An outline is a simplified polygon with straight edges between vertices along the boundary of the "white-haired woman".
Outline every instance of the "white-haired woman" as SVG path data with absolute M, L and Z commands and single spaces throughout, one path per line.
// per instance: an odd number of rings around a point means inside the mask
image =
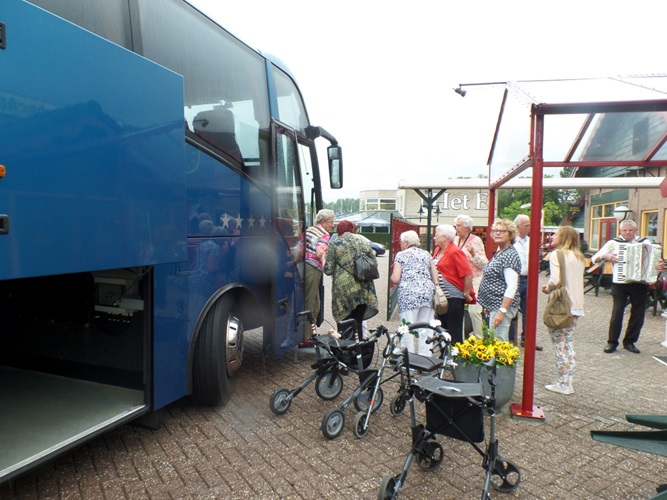
M 455 222 L 456 236 L 454 240 L 454 244 L 463 251 L 473 271 L 473 290 L 478 293 L 483 274 L 483 270 L 488 263 L 482 239 L 476 235 L 472 233 L 474 222 L 470 216 L 462 214 L 456 217 Z M 482 329 L 482 306 L 478 303 L 468 305 L 468 310 L 472 325 L 474 335 L 481 338 L 483 334 Z
M 439 277 L 439 284 L 447 296 L 449 305 L 447 314 L 437 316 L 452 338 L 452 344 L 463 341 L 464 303 L 471 300 L 472 280 L 472 269 L 466 257 L 460 248 L 453 244 L 456 233 L 454 226 L 447 224 L 443 224 L 436 227 L 434 236 L 435 248 L 433 257 Z
M 401 320 L 409 323 L 428 322 L 434 318 L 433 302 L 435 287 L 437 283 L 437 271 L 429 253 L 421 249 L 419 237 L 415 230 L 404 231 L 400 236 L 400 244 L 401 250 L 396 254 L 391 277 L 392 283 L 399 286 L 397 292 L 399 312 Z M 417 354 L 430 355 L 429 346 L 425 343 L 429 331 L 420 331 L 419 336 Z M 407 348 L 410 353 L 415 353 L 415 338 L 411 335 L 404 335 L 401 341 L 402 346 Z

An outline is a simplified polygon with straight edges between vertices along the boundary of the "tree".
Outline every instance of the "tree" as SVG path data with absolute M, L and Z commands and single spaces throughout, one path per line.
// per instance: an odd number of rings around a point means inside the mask
M 569 206 L 578 202 L 582 195 L 582 190 L 567 190 L 545 189 L 543 192 L 542 211 L 544 212 L 544 225 L 551 226 L 560 225 L 561 221 L 568 215 Z M 520 206 L 532 203 L 532 191 L 528 189 L 514 190 L 508 190 L 502 189 L 498 191 L 498 212 L 500 217 L 512 220 L 519 214 L 523 213 L 530 216 L 532 206 L 523 210 Z M 569 167 L 561 170 L 560 177 L 569 177 L 573 167 Z

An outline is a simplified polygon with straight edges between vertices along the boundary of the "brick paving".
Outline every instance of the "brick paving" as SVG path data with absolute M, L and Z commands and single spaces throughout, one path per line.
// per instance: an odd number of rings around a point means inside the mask
M 302 353 L 273 362 L 262 357 L 260 335 L 256 332 L 249 334 L 250 343 L 233 400 L 223 408 L 199 408 L 186 399 L 168 406 L 163 427 L 158 432 L 126 425 L 0 487 L 0 499 L 181 499 L 303 499 L 376 498 L 382 475 L 399 473 L 410 447 L 409 412 L 394 418 L 387 408 L 393 390 L 387 383 L 384 404 L 372 417 L 370 431 L 362 440 L 355 437 L 351 427 L 356 410 L 352 404 L 345 409 L 345 431 L 335 440 L 326 440 L 319 429 L 324 412 L 340 403 L 354 389 L 353 379 L 348 376 L 341 398 L 330 402 L 319 400 L 312 384 L 295 399 L 285 415 L 273 416 L 267 402 L 277 387 L 294 388 L 311 373 L 312 354 Z M 639 344 L 640 356 L 621 349 L 612 355 L 602 353 L 612 301 L 608 293 L 586 296 L 586 315 L 580 322 L 576 333 L 577 369 L 574 395 L 564 396 L 547 392 L 543 386 L 555 380 L 554 358 L 545 328 L 538 324 L 538 343 L 546 348 L 536 354 L 534 404 L 544 409 L 545 421 L 512 417 L 505 407 L 495 419 L 501 454 L 522 468 L 521 485 L 512 493 L 491 492 L 493 498 L 522 499 L 647 499 L 655 494 L 656 485 L 667 482 L 667 458 L 592 441 L 589 431 L 640 429 L 624 420 L 626 414 L 666 414 L 667 367 L 651 358 L 655 355 L 667 355 L 667 349 L 659 344 L 665 339 L 665 319 L 648 313 Z M 437 471 L 424 472 L 413 464 L 400 498 L 479 499 L 485 478 L 480 455 L 468 444 L 442 437 L 438 439 L 445 448 L 445 461 Z M 521 402 L 523 373 L 520 365 L 513 402 Z M 371 327 L 381 323 L 395 330 L 398 321 L 384 321 L 383 313 L 369 322 Z M 378 283 L 379 295 L 384 298 L 385 276 Z

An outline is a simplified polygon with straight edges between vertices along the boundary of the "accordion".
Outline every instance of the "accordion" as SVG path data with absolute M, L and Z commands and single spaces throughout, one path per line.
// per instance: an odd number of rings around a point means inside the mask
M 618 242 L 618 263 L 614 266 L 612 279 L 614 283 L 631 283 L 638 282 L 648 284 L 652 284 L 656 282 L 659 273 L 656 269 L 656 267 L 662 257 L 662 250 L 660 246 L 646 242 Z

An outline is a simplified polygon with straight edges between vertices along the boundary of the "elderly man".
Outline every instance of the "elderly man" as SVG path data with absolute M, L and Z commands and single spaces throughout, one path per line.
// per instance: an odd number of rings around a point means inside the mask
M 307 228 L 305 235 L 305 269 L 305 308 L 311 312 L 314 320 L 317 323 L 321 308 L 321 301 L 320 292 L 323 274 L 323 269 L 326 259 L 326 254 L 328 250 L 330 237 L 329 232 L 333 229 L 335 213 L 328 209 L 321 209 L 316 216 L 316 225 Z M 304 341 L 298 345 L 301 347 L 312 347 L 312 329 L 307 323 L 304 327 Z
M 639 349 L 634 345 L 638 340 L 644 321 L 646 304 L 648 292 L 648 284 L 633 282 L 631 283 L 613 283 L 611 291 L 613 299 L 613 306 L 609 326 L 607 345 L 603 348 L 605 353 L 612 353 L 617 349 L 623 325 L 624 310 L 629 297 L 631 306 L 630 317 L 623 341 L 623 348 L 633 353 L 640 354 Z M 603 246 L 591 259 L 593 263 L 605 261 L 612 262 L 615 270 L 618 264 L 619 243 L 626 242 L 640 242 L 650 245 L 645 238 L 636 237 L 637 225 L 633 220 L 625 220 L 620 223 L 620 236 L 607 241 Z
M 517 229 L 517 236 L 513 246 L 518 252 L 521 262 L 521 270 L 519 278 L 519 285 L 518 292 L 520 296 L 521 330 L 520 346 L 525 347 L 526 314 L 527 304 L 527 281 L 528 267 L 530 220 L 527 215 L 521 214 L 514 219 L 514 223 Z M 518 328 L 518 314 L 511 323 L 509 337 L 511 341 L 516 342 L 516 331 Z M 536 350 L 540 351 L 544 350 L 542 346 L 536 345 Z

